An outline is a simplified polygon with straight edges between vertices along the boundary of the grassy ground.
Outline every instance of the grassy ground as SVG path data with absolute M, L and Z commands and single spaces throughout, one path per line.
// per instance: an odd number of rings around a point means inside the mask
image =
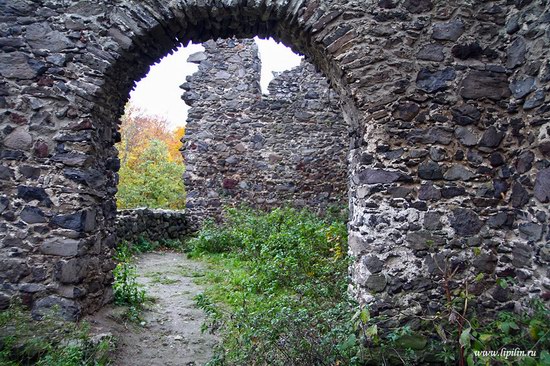
M 358 308 L 347 296 L 347 238 L 345 221 L 335 216 L 320 218 L 308 212 L 289 209 L 277 209 L 268 213 L 257 212 L 245 209 L 228 211 L 229 223 L 220 228 L 211 224 L 206 226 L 197 237 L 189 242 L 190 255 L 208 261 L 212 267 L 200 281 L 210 285 L 208 290 L 197 298 L 198 305 L 210 314 L 209 328 L 219 329 L 223 340 L 211 365 L 355 365 L 361 356 L 358 346 L 352 319 Z
M 296 366 L 427 365 L 461 365 L 476 366 L 497 365 L 550 366 L 550 311 L 542 302 L 536 302 L 522 314 L 501 311 L 494 320 L 481 318 L 474 312 L 476 298 L 459 288 L 443 313 L 413 321 L 422 322 L 423 334 L 417 333 L 407 325 L 391 329 L 377 326 L 388 319 L 372 318 L 367 308 L 362 308 L 347 296 L 348 268 L 351 259 L 347 257 L 347 233 L 344 216 L 330 215 L 321 218 L 309 212 L 283 208 L 266 213 L 244 209 L 228 211 L 228 222 L 222 226 L 207 224 L 196 237 L 185 243 L 171 241 L 164 245 L 142 241 L 121 246 L 116 254 L 119 264 L 115 272 L 115 302 L 128 308 L 127 319 L 139 323 L 147 296 L 136 280 L 136 268 L 132 258 L 135 253 L 146 252 L 164 247 L 187 251 L 189 256 L 207 262 L 210 269 L 204 273 L 176 265 L 173 269 L 207 287 L 194 301 L 209 315 L 203 330 L 215 330 L 222 339 L 209 366 L 253 365 L 258 366 Z M 65 323 L 50 316 L 40 322 L 31 321 L 29 313 L 14 305 L 9 311 L 0 312 L 0 365 L 76 366 L 107 365 L 111 339 L 95 340 L 91 338 L 84 324 Z M 146 277 L 154 284 L 176 286 L 181 279 L 156 269 L 147 271 Z M 534 351 L 534 356 L 520 357 L 486 356 L 475 353 L 480 350 L 498 352 L 503 349 Z M 457 328 L 458 318 L 465 327 Z M 469 303 L 468 311 L 462 306 Z
M 5 366 L 33 365 L 42 366 L 100 366 L 109 364 L 109 354 L 114 345 L 110 337 L 103 338 L 91 337 L 86 324 L 62 321 L 53 315 L 47 316 L 39 322 L 32 320 L 28 311 L 23 310 L 21 306 L 14 304 L 11 308 L 0 313 L 0 365 Z

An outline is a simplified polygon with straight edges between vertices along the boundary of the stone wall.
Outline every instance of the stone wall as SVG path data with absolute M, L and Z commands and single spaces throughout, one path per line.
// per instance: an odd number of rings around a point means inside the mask
M 529 298 L 550 299 L 549 213 L 550 191 L 550 26 L 550 11 L 546 0 L 481 1 L 383 0 L 203 0 L 199 1 L 109 0 L 0 1 L 0 284 L 1 305 L 11 296 L 20 296 L 37 311 L 59 304 L 68 317 L 95 310 L 111 299 L 112 249 L 115 243 L 115 195 L 119 163 L 114 145 L 120 138 L 116 125 L 133 83 L 146 73 L 148 66 L 181 43 L 231 37 L 272 36 L 304 54 L 327 76 L 340 97 L 344 117 L 350 128 L 350 251 L 357 257 L 351 269 L 353 292 L 359 301 L 370 306 L 373 313 L 390 316 L 394 325 L 419 325 L 410 319 L 438 311 L 445 303 L 439 268 L 456 271 L 454 281 L 469 281 L 474 298 L 471 304 L 481 316 L 496 309 L 519 309 Z M 509 277 L 517 279 L 505 289 L 497 285 L 497 280 Z M 483 272 L 482 281 L 472 280 Z
M 170 239 L 183 239 L 193 231 L 184 211 L 178 211 L 158 209 L 140 208 L 135 209 L 118 210 L 115 224 L 117 229 L 117 237 L 119 241 L 124 241 L 131 243 L 141 239 L 152 241 L 156 241 Z
M 550 233 L 549 229 L 550 175 L 550 108 L 548 101 L 550 74 L 549 52 L 550 32 L 550 10 L 538 1 L 508 3 L 486 2 L 460 6 L 427 2 L 381 2 L 377 17 L 402 15 L 408 17 L 406 30 L 395 31 L 382 27 L 380 32 L 388 32 L 388 48 L 394 42 L 400 46 L 390 51 L 399 59 L 392 61 L 386 56 L 375 73 L 364 78 L 377 84 L 366 89 L 365 104 L 368 110 L 363 131 L 352 152 L 350 242 L 351 252 L 358 257 L 351 270 L 355 293 L 362 303 L 370 303 L 372 312 L 403 320 L 412 315 L 433 314 L 443 310 L 443 277 L 452 273 L 451 286 L 465 288 L 475 297 L 472 307 L 482 317 L 490 316 L 492 309 L 518 309 L 530 298 L 550 301 Z M 368 91 L 382 97 L 378 91 L 389 77 L 394 94 L 385 94 L 378 102 L 369 96 Z M 513 285 L 504 289 L 496 281 L 513 278 Z M 391 66 L 397 63 L 403 67 L 399 77 L 395 78 Z M 422 16 L 412 15 L 432 10 L 431 22 Z
M 289 204 L 298 207 L 309 207 L 315 210 L 322 210 L 331 205 L 347 205 L 347 171 L 348 133 L 335 92 L 328 88 L 326 80 L 307 63 L 278 75 L 269 85 L 269 95 L 262 95 L 260 88 L 260 61 L 257 47 L 253 40 L 238 41 L 233 39 L 228 41 L 211 41 L 204 43 L 205 51 L 190 56 L 190 61 L 198 63 L 199 69 L 182 87 L 186 91 L 182 98 L 193 107 L 189 110 L 184 141 L 186 211 L 194 224 L 208 217 L 219 218 L 223 207 L 244 204 L 263 209 Z

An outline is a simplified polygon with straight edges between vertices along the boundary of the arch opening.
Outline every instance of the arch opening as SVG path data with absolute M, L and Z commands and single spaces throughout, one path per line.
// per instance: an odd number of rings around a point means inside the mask
M 314 72 L 313 66 L 305 63 L 277 75 L 269 85 L 270 93 L 265 96 L 260 87 L 260 60 L 256 44 L 250 40 L 231 39 L 204 42 L 205 51 L 191 55 L 190 59 L 199 65 L 199 71 L 189 76 L 182 86 L 183 99 L 191 105 L 187 121 L 184 151 L 186 170 L 185 177 L 187 200 L 186 215 L 177 217 L 196 227 L 201 220 L 221 217 L 223 206 L 239 206 L 244 204 L 262 211 L 287 206 L 334 212 L 347 202 L 347 130 L 335 92 L 327 88 L 327 82 L 321 75 Z M 170 238 L 168 230 L 156 230 L 157 223 L 166 224 L 159 214 L 149 222 L 145 213 L 137 213 L 124 222 L 119 211 L 117 215 L 117 234 L 132 244 L 137 236 L 151 240 Z M 329 265 L 338 269 L 338 295 L 345 297 L 346 264 L 335 266 L 332 253 L 328 253 Z M 188 234 L 188 228 L 182 227 L 181 222 L 168 225 L 174 234 Z M 324 227 L 315 222 L 319 229 L 315 231 L 324 239 Z M 139 228 L 146 229 L 146 235 L 139 231 L 127 232 L 136 227 L 135 222 Z M 345 224 L 338 222 L 339 233 L 345 233 Z M 339 237 L 339 244 L 345 240 L 345 234 Z M 156 306 L 165 303 L 162 297 Z M 229 267 L 218 272 L 230 272 Z M 301 213 L 301 220 L 309 217 Z M 228 242 L 228 255 L 232 250 Z M 313 224 L 311 219 L 303 224 Z M 121 225 L 131 229 L 121 230 Z M 159 266 L 158 271 L 165 270 Z
M 180 45 L 202 42 L 211 39 L 234 37 L 242 38 L 256 36 L 265 37 L 270 36 L 306 56 L 317 68 L 322 70 L 338 93 L 347 97 L 350 93 L 342 93 L 345 88 L 345 82 L 341 77 L 341 72 L 327 52 L 326 46 L 338 41 L 344 34 L 329 36 L 323 35 L 327 40 L 314 42 L 311 38 L 310 30 L 303 29 L 298 23 L 298 13 L 300 2 L 290 1 L 268 8 L 237 4 L 233 7 L 220 9 L 221 14 L 212 17 L 214 5 L 198 7 L 187 5 L 184 12 L 171 10 L 169 18 L 158 16 L 147 23 L 136 24 L 137 18 L 117 23 L 120 28 L 112 27 L 109 31 L 110 40 L 116 42 L 117 57 L 104 71 L 104 83 L 97 91 L 92 114 L 104 139 L 100 141 L 102 146 L 98 153 L 98 162 L 106 162 L 105 166 L 98 169 L 107 171 L 105 184 L 108 197 L 112 197 L 116 186 L 116 175 L 108 172 L 119 165 L 113 144 L 120 139 L 116 124 L 126 97 L 134 82 L 142 77 L 150 65 L 164 55 L 172 52 Z M 116 209 L 114 200 L 106 197 L 100 204 L 105 227 L 101 236 L 106 247 L 114 247 L 115 229 L 110 223 L 115 223 Z M 344 116 L 348 125 L 358 124 L 352 101 L 346 100 L 347 109 Z M 113 20 L 124 14 L 140 14 L 134 9 L 113 9 Z M 313 8 L 303 9 L 308 17 L 318 18 L 319 14 L 312 14 Z M 146 7 L 139 10 L 147 12 L 151 9 Z M 201 22 L 196 21 L 195 16 L 200 16 Z M 108 257 L 102 260 L 109 262 Z
M 306 62 L 299 63 L 299 57 L 283 46 L 267 41 L 262 44 L 264 55 L 260 54 L 258 40 L 208 41 L 198 48 L 205 50 L 194 53 L 182 49 L 189 57 L 186 69 L 199 69 L 193 73 L 186 71 L 186 82 L 181 85 L 175 76 L 182 78 L 185 59 L 180 56 L 178 66 L 169 58 L 164 59 L 164 70 L 155 65 L 155 74 L 171 72 L 171 91 L 164 91 L 167 95 L 173 95 L 177 84 L 186 104 L 184 115 L 190 128 L 186 134 L 184 153 L 188 167 L 185 176 L 189 194 L 187 198 L 188 215 L 196 217 L 195 224 L 207 218 L 208 211 L 199 214 L 201 206 L 210 206 L 212 216 L 219 219 L 222 206 L 235 206 L 239 202 L 263 209 L 285 204 L 297 207 L 308 207 L 323 211 L 329 206 L 342 204 L 346 187 L 346 146 L 347 134 L 335 92 L 326 87 L 327 82 Z M 167 165 L 179 162 L 174 148 L 181 136 L 174 138 L 184 127 L 171 131 L 167 120 L 161 116 L 146 116 L 147 104 L 142 101 L 140 110 L 134 105 L 131 97 L 122 120 L 122 142 L 117 144 L 122 168 L 119 172 L 118 208 L 148 207 L 153 208 L 182 208 L 182 202 L 175 195 L 179 188 L 165 185 L 178 177 L 156 177 L 154 172 L 145 171 L 139 155 L 149 151 L 150 140 L 169 145 L 172 150 L 166 153 Z M 143 79 L 139 85 L 142 95 L 150 95 L 146 103 L 152 103 L 163 93 L 154 89 L 152 80 Z M 289 68 L 296 65 L 293 70 L 273 72 L 269 85 L 260 86 L 269 70 Z M 278 60 L 268 59 L 280 56 L 292 56 L 294 60 Z M 144 80 L 151 90 L 144 91 Z M 167 201 L 166 194 L 174 196 Z M 167 194 L 159 191 L 163 187 Z

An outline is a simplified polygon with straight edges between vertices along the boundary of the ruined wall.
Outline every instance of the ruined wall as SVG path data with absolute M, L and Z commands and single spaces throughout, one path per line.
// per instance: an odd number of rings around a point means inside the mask
M 152 241 L 156 241 L 168 239 L 182 239 L 191 234 L 192 230 L 190 223 L 184 211 L 165 210 L 161 209 L 137 208 L 137 209 L 118 210 L 116 220 L 117 237 L 119 241 L 124 241 L 131 243 L 141 239 Z
M 413 15 L 401 31 L 393 31 L 387 26 L 380 28 L 379 32 L 388 32 L 388 47 L 394 43 L 400 45 L 393 51 L 400 59 L 378 58 L 382 63 L 375 74 L 367 77 L 383 84 L 393 72 L 386 66 L 399 63 L 412 72 L 392 79 L 393 95 L 386 95 L 379 102 L 369 97 L 367 122 L 357 144 L 363 147 L 352 151 L 352 183 L 350 248 L 359 258 L 351 268 L 357 296 L 376 312 L 395 317 L 390 322 L 413 315 L 434 314 L 443 310 L 443 277 L 456 271 L 450 280 L 451 286 L 468 290 L 475 298 L 472 307 L 481 316 L 489 316 L 491 309 L 516 309 L 529 298 L 550 300 L 550 233 L 549 229 L 550 173 L 550 110 L 548 102 L 550 62 L 548 57 L 550 10 L 541 6 L 546 2 L 516 2 L 512 6 L 497 2 L 471 3 L 455 6 L 419 1 L 420 8 L 394 7 L 397 2 L 380 2 L 380 15 L 420 13 L 433 9 L 430 23 L 422 16 Z M 505 289 L 497 284 L 497 280 L 511 278 L 514 284 Z M 473 280 L 482 274 L 483 281 Z
M 331 205 L 347 204 L 347 170 L 348 134 L 335 93 L 329 89 L 324 78 L 305 62 L 301 66 L 278 75 L 269 85 L 269 95 L 262 96 L 260 88 L 260 62 L 257 47 L 253 40 L 204 42 L 205 51 L 191 56 L 190 61 L 198 63 L 199 69 L 182 87 L 186 91 L 182 98 L 193 107 L 189 110 L 184 141 L 186 211 L 194 224 L 208 217 L 219 218 L 223 207 L 244 204 L 259 208 L 277 207 L 285 204 L 322 210 Z
M 46 1 L 0 1 L 0 185 L 0 304 L 12 296 L 20 296 L 38 311 L 58 303 L 67 316 L 93 311 L 111 299 L 111 256 L 115 238 L 114 216 L 118 161 L 114 143 L 119 140 L 117 122 L 133 82 L 144 75 L 148 66 L 182 42 L 232 37 L 273 36 L 309 57 L 325 74 L 341 98 L 343 114 L 350 127 L 350 246 L 356 259 L 352 267 L 352 288 L 359 301 L 370 306 L 373 314 L 388 315 L 394 324 L 417 326 L 410 318 L 435 312 L 445 303 L 439 270 L 446 263 L 456 273 L 455 280 L 468 280 L 475 297 L 470 305 L 482 314 L 495 309 L 518 308 L 530 298 L 550 299 L 549 213 L 550 191 L 550 110 L 549 106 L 550 10 L 546 0 L 483 1 L 379 0 L 231 0 L 175 1 L 144 0 Z M 506 290 L 496 284 L 497 279 L 517 278 Z M 485 273 L 481 281 L 472 281 L 479 273 Z

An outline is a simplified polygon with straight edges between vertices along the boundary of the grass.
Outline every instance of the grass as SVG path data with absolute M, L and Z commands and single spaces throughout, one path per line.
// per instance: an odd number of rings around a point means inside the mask
M 358 339 L 349 337 L 355 334 L 352 319 L 358 307 L 347 295 L 347 272 L 349 260 L 346 256 L 347 232 L 345 222 L 342 218 L 332 217 L 320 218 L 309 212 L 284 208 L 265 213 L 245 209 L 228 211 L 228 225 L 220 227 L 208 223 L 197 237 L 188 243 L 191 257 L 199 258 L 208 262 L 210 267 L 205 276 L 196 281 L 208 285 L 208 289 L 196 298 L 198 305 L 210 316 L 205 328 L 217 329 L 220 333 L 222 340 L 211 365 L 354 365 L 360 356 Z
M 183 266 L 176 266 L 181 269 L 177 273 L 185 277 L 197 278 L 205 276 L 205 273 L 202 271 L 193 269 Z
M 166 273 L 156 271 L 154 272 L 145 273 L 144 276 L 151 279 L 151 283 L 156 283 L 165 285 L 169 285 L 177 283 L 181 282 L 180 281 L 176 279 L 172 279 L 167 276 Z
M 114 346 L 113 340 L 109 337 L 98 340 L 91 337 L 87 323 L 76 323 L 64 321 L 52 314 L 46 316 L 40 322 L 32 319 L 30 313 L 17 304 L 13 304 L 9 309 L 0 313 L 0 365 L 7 366 L 32 365 L 43 366 L 98 366 L 109 365 L 109 355 Z
M 17 304 L 0 313 L 0 365 L 4 366 L 27 365 L 50 366 L 100 366 L 109 364 L 108 353 L 113 346 L 111 338 L 96 342 L 91 338 L 86 323 L 65 322 L 54 316 L 55 312 L 38 322 L 32 319 L 30 313 Z M 183 242 L 171 240 L 152 242 L 139 240 L 133 245 L 122 243 L 118 247 L 115 256 L 117 265 L 113 272 L 115 280 L 113 285 L 115 304 L 125 308 L 122 320 L 143 325 L 142 312 L 146 303 L 154 300 L 146 296 L 145 290 L 137 283 L 137 274 L 134 259 L 134 254 L 160 249 L 180 250 Z M 175 282 L 165 276 L 158 275 L 154 280 L 164 284 L 170 284 Z

